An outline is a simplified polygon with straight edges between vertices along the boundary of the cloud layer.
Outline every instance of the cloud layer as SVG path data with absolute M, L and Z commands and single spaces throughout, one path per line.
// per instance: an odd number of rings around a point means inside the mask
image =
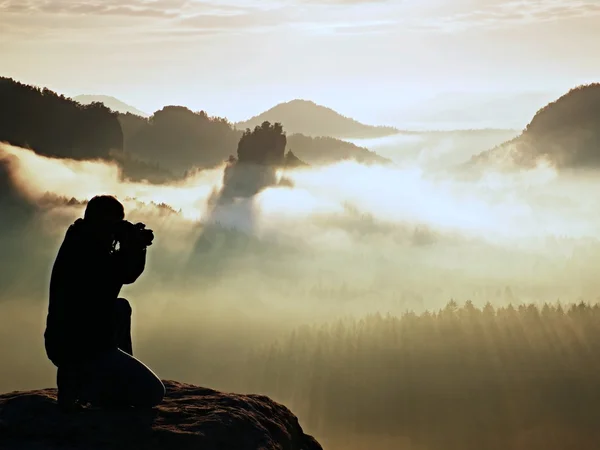
M 593 1 L 569 0 L 533 0 L 515 1 L 485 0 L 477 3 L 466 1 L 456 4 L 453 9 L 440 14 L 436 14 L 420 23 L 414 23 L 415 27 L 432 30 L 457 31 L 474 28 L 497 28 L 516 25 L 571 19 L 581 17 L 589 17 L 593 15 L 600 15 L 600 4 Z
M 432 2 L 393 2 L 385 0 L 298 0 L 253 2 L 240 0 L 228 3 L 205 0 L 52 0 L 0 0 L 0 14 L 8 24 L 17 19 L 20 27 L 29 24 L 41 31 L 54 25 L 61 28 L 76 28 L 78 23 L 86 22 L 87 27 L 97 27 L 88 19 L 114 20 L 114 26 L 123 26 L 123 19 L 136 20 L 135 25 L 144 24 L 150 29 L 177 37 L 208 35 L 237 31 L 242 32 L 259 32 L 289 27 L 308 32 L 329 32 L 347 34 L 391 33 L 395 31 L 414 32 L 432 31 L 455 32 L 476 28 L 492 29 L 523 24 L 561 20 L 600 14 L 600 4 L 594 1 L 576 0 L 536 0 L 515 1 L 487 0 L 480 1 L 466 0 L 436 5 Z

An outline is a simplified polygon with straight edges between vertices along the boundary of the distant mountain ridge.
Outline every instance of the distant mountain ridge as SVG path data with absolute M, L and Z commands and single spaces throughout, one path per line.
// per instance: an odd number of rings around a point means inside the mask
M 298 99 L 281 103 L 264 112 L 245 121 L 236 123 L 236 127 L 241 129 L 252 128 L 259 125 L 265 121 L 281 123 L 290 134 L 300 134 L 313 137 L 331 137 L 340 139 L 351 138 L 371 138 L 387 136 L 396 134 L 400 131 L 394 127 L 384 126 L 374 126 L 361 123 L 351 118 L 344 116 L 330 108 L 317 104 L 313 101 Z
M 238 153 L 240 141 L 244 133 L 224 118 L 210 116 L 204 111 L 195 112 L 183 106 L 166 106 L 148 118 L 128 112 L 123 114 L 98 101 L 100 97 L 87 97 L 88 105 L 47 89 L 24 84 L 10 78 L 0 77 L 0 142 L 33 150 L 38 154 L 50 157 L 83 160 L 103 160 L 120 166 L 123 178 L 161 183 L 180 178 L 190 171 L 215 167 L 223 164 Z M 334 138 L 314 138 L 291 133 L 287 138 L 287 155 L 283 163 L 296 167 L 306 164 L 326 164 L 346 160 L 353 160 L 364 163 L 387 164 L 391 161 L 355 144 Z M 6 161 L 0 161 L 0 190 L 7 190 L 10 184 L 6 174 Z
M 143 117 L 149 117 L 150 115 L 130 105 L 123 102 L 115 97 L 103 95 L 79 95 L 71 98 L 79 103 L 86 105 L 95 102 L 100 102 L 113 111 L 123 114 L 131 113 Z
M 576 87 L 553 102 L 540 109 L 520 135 L 509 141 L 477 155 L 470 160 L 468 165 L 486 165 L 492 163 L 506 166 L 533 167 L 543 160 L 558 168 L 572 169 L 591 168 L 600 168 L 600 82 Z
M 224 118 L 210 116 L 204 111 L 195 112 L 186 107 L 169 105 L 156 112 L 149 118 L 144 118 L 131 114 L 120 114 L 119 119 L 124 135 L 124 145 L 126 152 L 144 161 L 155 163 L 175 173 L 181 173 L 193 168 L 210 168 L 219 165 L 235 153 L 243 132 L 235 127 Z M 329 137 L 312 137 L 296 133 L 292 134 L 287 133 L 287 151 L 293 151 L 293 156 L 310 165 L 330 164 L 343 160 L 353 160 L 363 163 L 389 164 L 391 161 L 365 148 L 343 140 Z M 297 163 L 290 155 L 290 163 Z

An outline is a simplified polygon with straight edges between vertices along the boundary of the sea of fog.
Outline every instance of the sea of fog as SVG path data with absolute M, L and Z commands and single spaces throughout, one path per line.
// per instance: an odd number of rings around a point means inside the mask
M 326 166 L 282 171 L 277 175 L 291 181 L 283 186 L 267 188 L 254 197 L 219 206 L 212 201 L 223 185 L 223 167 L 207 170 L 168 186 L 122 180 L 117 166 L 98 161 L 76 161 L 44 158 L 29 150 L 0 145 L 0 156 L 11 158 L 11 180 L 30 202 L 40 205 L 33 220 L 3 240 L 3 268 L 14 274 L 0 286 L 0 341 L 16 343 L 0 351 L 5 370 L 0 379 L 0 390 L 23 388 L 53 383 L 53 369 L 44 356 L 42 336 L 47 304 L 47 283 L 53 260 L 68 225 L 82 215 L 84 207 L 77 202 L 59 202 L 56 198 L 85 200 L 96 194 L 111 193 L 123 201 L 129 220 L 142 221 L 155 231 L 155 243 L 149 250 L 147 270 L 137 282 L 122 291 L 134 307 L 134 341 L 139 354 L 166 377 L 224 387 L 223 369 L 246 352 L 300 326 L 378 312 L 397 314 L 442 308 L 451 298 L 461 303 L 471 299 L 476 305 L 539 302 L 596 301 L 600 286 L 597 270 L 600 260 L 600 198 L 591 194 L 600 187 L 598 174 L 561 175 L 549 166 L 510 173 L 489 170 L 481 176 L 466 179 L 444 169 L 446 159 L 460 161 L 454 152 L 468 154 L 477 151 L 470 147 L 448 151 L 444 145 L 424 147 L 427 137 L 416 135 L 384 139 L 401 164 L 382 166 L 343 162 Z M 405 157 L 406 145 L 412 146 L 418 157 Z
M 511 129 L 443 130 L 425 130 L 405 132 L 383 137 L 364 139 L 349 139 L 349 141 L 359 146 L 365 147 L 391 160 L 400 165 L 411 165 L 418 164 L 421 168 L 431 170 L 445 170 L 462 163 L 477 154 L 490 149 L 517 136 L 521 132 Z

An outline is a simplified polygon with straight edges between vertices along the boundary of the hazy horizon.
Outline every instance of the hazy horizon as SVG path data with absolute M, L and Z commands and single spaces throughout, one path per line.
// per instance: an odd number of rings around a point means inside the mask
M 563 95 L 578 85 L 574 85 L 564 91 L 547 92 L 531 91 L 512 93 L 486 92 L 445 92 L 423 98 L 418 101 L 404 105 L 392 114 L 394 118 L 378 122 L 362 123 L 372 126 L 390 126 L 398 129 L 418 132 L 441 131 L 483 130 L 484 129 L 522 131 L 539 109 Z M 119 112 L 131 112 L 146 117 L 167 106 L 172 106 L 174 103 L 166 103 L 155 109 L 147 111 L 113 96 L 100 94 L 82 94 L 67 96 L 79 101 L 79 97 L 107 97 L 108 101 L 106 106 Z M 235 124 L 243 122 L 261 114 L 275 106 L 299 100 L 315 102 L 312 99 L 296 97 L 282 100 L 268 108 L 241 119 L 231 119 L 231 114 L 215 115 L 224 118 Z M 129 107 L 124 111 L 112 107 L 114 100 L 120 102 Z M 215 114 L 203 108 L 195 109 L 186 104 L 177 106 L 183 106 L 195 111 L 206 111 L 210 116 Z M 343 112 L 335 110 L 338 114 L 357 120 Z M 486 107 L 486 113 L 482 116 L 481 107 Z M 330 108 L 330 106 L 314 102 L 322 106 Z M 462 113 L 462 117 L 455 116 Z
M 170 0 L 113 2 L 69 1 L 6 1 L 0 3 L 3 44 L 0 48 L 4 74 L 30 84 L 46 86 L 66 95 L 110 95 L 149 113 L 168 104 L 178 104 L 240 122 L 283 101 L 301 97 L 325 105 L 365 123 L 401 125 L 403 111 L 438 94 L 460 92 L 500 95 L 534 92 L 563 93 L 574 86 L 595 80 L 600 68 L 600 60 L 589 57 L 600 34 L 596 23 L 600 14 L 600 4 L 581 0 L 512 2 L 460 0 L 451 4 L 437 0 L 401 2 L 363 0 L 318 2 L 303 0 L 270 1 L 232 0 L 225 2 Z
M 53 89 L 57 93 L 71 98 L 84 97 L 106 97 L 114 99 L 148 116 L 165 107 L 174 105 L 187 107 L 193 111 L 204 111 L 213 116 L 225 118 L 233 123 L 243 122 L 268 110 L 277 105 L 297 100 L 307 100 L 332 109 L 342 115 L 371 126 L 391 126 L 399 129 L 419 132 L 438 131 L 451 131 L 489 129 L 522 130 L 539 109 L 576 87 L 587 83 L 583 82 L 565 86 L 563 90 L 557 89 L 544 91 L 530 90 L 520 92 L 483 90 L 438 92 L 409 100 L 392 110 L 375 112 L 364 120 L 337 109 L 328 104 L 320 103 L 313 98 L 293 97 L 280 98 L 274 103 L 266 106 L 261 110 L 254 110 L 250 104 L 246 112 L 234 111 L 216 113 L 201 103 L 180 103 L 167 100 L 150 109 L 145 109 L 118 96 L 106 93 L 74 93 Z M 51 88 L 46 84 L 29 83 L 40 88 Z M 456 117 L 457 113 L 470 111 L 466 117 Z M 487 109 L 485 115 L 481 116 L 481 108 Z M 15 78 L 18 82 L 25 82 L 24 80 Z M 111 107 L 110 100 L 107 106 Z

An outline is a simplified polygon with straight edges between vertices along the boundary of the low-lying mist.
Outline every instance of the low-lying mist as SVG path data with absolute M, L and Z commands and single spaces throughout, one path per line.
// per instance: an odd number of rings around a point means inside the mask
M 251 197 L 222 204 L 214 201 L 223 185 L 224 166 L 199 172 L 176 184 L 160 185 L 122 181 L 117 167 L 106 163 L 43 158 L 30 151 L 1 144 L 0 157 L 11 158 L 11 181 L 36 209 L 28 221 L 19 225 L 18 231 L 0 235 L 3 249 L 0 294 L 0 357 L 3 369 L 0 373 L 0 391 L 37 388 L 54 384 L 54 370 L 44 355 L 43 336 L 50 268 L 68 225 L 83 214 L 85 200 L 102 193 L 114 194 L 124 203 L 129 221 L 142 221 L 155 232 L 155 242 L 150 248 L 145 274 L 121 293 L 134 305 L 134 352 L 161 376 L 227 390 L 246 388 L 242 367 L 250 353 L 305 324 L 317 324 L 379 312 L 397 314 L 441 309 L 452 298 L 461 304 L 470 299 L 475 305 L 586 301 L 595 302 L 600 286 L 596 268 L 600 262 L 600 198 L 594 195 L 600 183 L 596 173 L 564 175 L 547 166 L 513 173 L 490 171 L 472 180 L 446 172 L 425 170 L 416 163 L 391 166 L 365 166 L 349 161 L 326 166 L 279 171 L 277 176 L 287 181 Z

